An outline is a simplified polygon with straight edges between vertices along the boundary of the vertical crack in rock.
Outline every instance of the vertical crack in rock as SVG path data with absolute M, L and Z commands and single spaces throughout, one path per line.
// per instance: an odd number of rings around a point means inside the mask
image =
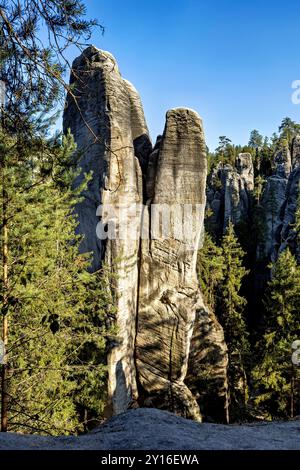
M 134 148 L 135 154 L 139 161 L 142 172 L 143 177 L 145 178 L 147 172 L 149 155 L 151 154 L 152 150 L 152 145 L 149 136 L 149 132 L 146 123 L 143 109 L 140 97 L 137 91 L 131 83 L 123 78 L 123 80 L 129 95 L 131 106 L 131 121 L 132 137 Z M 143 180 L 143 187 L 145 183 Z
M 114 287 L 117 305 L 116 322 L 117 333 L 108 355 L 109 390 L 112 414 L 123 412 L 136 401 L 142 406 L 154 406 L 171 410 L 177 413 L 198 420 L 202 419 L 200 409 L 203 379 L 197 382 L 197 373 L 206 371 L 209 382 L 216 387 L 211 396 L 219 408 L 221 420 L 226 408 L 226 393 L 227 353 L 222 329 L 213 314 L 203 304 L 196 273 L 197 252 L 200 245 L 204 222 L 206 175 L 206 150 L 201 119 L 193 110 L 175 109 L 168 112 L 163 137 L 159 137 L 153 151 L 140 98 L 134 87 L 121 77 L 116 61 L 111 54 L 90 46 L 74 61 L 71 79 L 77 99 L 77 103 L 68 95 L 64 117 L 64 131 L 71 130 L 78 148 L 81 172 L 74 184 L 78 185 L 83 181 L 84 173 L 92 172 L 92 177 L 80 203 L 76 208 L 79 222 L 78 233 L 85 235 L 80 250 L 93 253 L 93 270 L 98 270 L 105 261 L 117 275 Z M 167 236 L 157 235 L 155 229 L 165 227 L 156 210 L 157 206 L 171 212 L 170 232 Z M 179 233 L 177 221 L 182 231 L 183 212 L 186 206 L 190 208 L 184 219 L 191 223 L 192 229 L 188 236 Z M 130 210 L 145 202 L 146 206 L 138 217 Z M 109 235 L 107 239 L 96 234 L 101 235 L 106 227 Z M 96 210 L 101 203 L 101 210 Z

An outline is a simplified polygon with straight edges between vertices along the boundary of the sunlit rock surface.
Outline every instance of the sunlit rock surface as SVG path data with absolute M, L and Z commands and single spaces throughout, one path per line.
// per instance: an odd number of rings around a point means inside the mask
M 216 399 L 217 419 L 223 421 L 227 411 L 227 352 L 222 329 L 213 314 L 204 306 L 196 275 L 197 253 L 203 239 L 206 183 L 206 150 L 202 122 L 196 112 L 182 108 L 170 110 L 167 114 L 164 135 L 158 139 L 153 151 L 140 98 L 134 87 L 121 77 L 116 61 L 111 54 L 90 46 L 74 62 L 71 80 L 73 97 L 69 94 L 64 117 L 64 131 L 71 130 L 79 152 L 81 173 L 75 184 L 82 182 L 85 173 L 93 172 L 90 182 L 77 209 L 79 220 L 78 232 L 83 235 L 82 250 L 93 253 L 93 270 L 99 269 L 104 260 L 116 275 L 113 287 L 117 304 L 115 324 L 117 332 L 108 356 L 110 413 L 117 414 L 132 406 L 152 406 L 169 410 L 196 420 L 201 420 L 201 380 L 197 382 L 197 374 L 206 372 L 207 381 L 213 383 L 212 402 Z M 170 233 L 157 232 L 159 211 L 164 206 L 170 211 Z M 99 234 L 114 227 L 115 239 L 99 240 Z M 184 219 L 190 227 L 186 233 L 178 233 Z M 133 213 L 130 209 L 145 203 L 147 208 Z M 128 210 L 120 216 L 120 208 Z M 242 174 L 247 170 L 241 165 Z

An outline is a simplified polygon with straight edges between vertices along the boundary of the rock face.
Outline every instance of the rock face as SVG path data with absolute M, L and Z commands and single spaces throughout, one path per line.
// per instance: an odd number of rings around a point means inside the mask
M 292 162 L 291 159 L 291 155 L 290 151 L 288 147 L 285 147 L 279 151 L 275 154 L 274 161 L 275 170 L 277 175 L 282 177 L 284 178 L 288 178 L 291 171 Z
M 300 170 L 300 136 L 295 136 L 290 150 L 287 146 L 276 152 L 273 159 L 272 174 L 264 180 L 263 190 L 256 208 L 259 213 L 260 223 L 259 235 L 256 247 L 256 263 L 258 267 L 255 278 L 262 286 L 269 278 L 269 271 L 267 267 L 271 261 L 275 261 L 279 253 L 288 246 L 300 255 L 297 245 L 293 228 L 299 192 Z M 247 153 L 241 153 L 236 160 L 234 169 L 231 165 L 218 164 L 209 177 L 207 191 L 207 207 L 210 211 L 207 223 L 210 229 L 219 239 L 231 220 L 236 227 L 242 222 L 247 230 L 251 230 L 252 212 L 252 194 L 254 187 L 254 173 L 251 155 Z
M 195 397 L 200 408 L 206 418 L 213 421 L 229 423 L 229 413 L 227 371 L 228 361 L 227 347 L 224 338 L 224 332 L 215 315 L 205 305 L 199 292 L 199 295 L 196 316 L 194 325 L 189 357 L 187 376 L 185 382 Z
M 80 163 L 82 171 L 76 184 L 82 181 L 84 173 L 93 172 L 92 178 L 84 195 L 84 200 L 77 208 L 79 219 L 79 233 L 85 235 L 81 250 L 93 253 L 93 270 L 99 269 L 103 260 L 111 266 L 118 260 L 116 267 L 117 317 L 116 322 L 118 331 L 116 342 L 109 355 L 109 391 L 115 413 L 122 412 L 137 395 L 134 359 L 135 330 L 137 307 L 139 239 L 123 232 L 128 227 L 133 233 L 139 231 L 140 219 L 130 212 L 131 208 L 142 203 L 142 175 L 139 160 L 144 164 L 152 148 L 139 97 L 134 87 L 122 78 L 115 60 L 109 53 L 101 51 L 90 46 L 74 63 L 71 84 L 77 76 L 75 92 L 78 97 L 78 108 L 72 97 L 68 97 L 67 106 L 64 116 L 64 130 L 70 128 L 82 156 Z M 110 231 L 109 239 L 105 239 L 104 230 L 106 226 Z M 101 202 L 102 210 L 97 209 Z
M 75 184 L 81 184 L 85 173 L 94 171 L 82 202 L 78 205 L 79 231 L 84 237 L 81 250 L 93 253 L 93 269 L 98 270 L 104 260 L 117 274 L 114 289 L 117 305 L 116 323 L 117 335 L 108 356 L 109 390 L 113 414 L 118 414 L 134 404 L 168 409 L 196 420 L 201 420 L 201 386 L 205 376 L 215 387 L 211 399 L 220 408 L 216 420 L 226 420 L 227 406 L 227 352 L 222 330 L 215 317 L 203 304 L 197 281 L 196 270 L 197 250 L 201 244 L 204 222 L 206 175 L 206 150 L 201 119 L 193 110 L 175 109 L 168 112 L 163 137 L 159 137 L 153 152 L 139 95 L 132 85 L 121 77 L 115 59 L 108 53 L 91 46 L 74 62 L 71 80 L 77 100 L 69 95 L 64 118 L 64 130 L 71 129 L 80 152 L 81 173 Z M 197 382 L 197 374 L 201 370 L 201 380 Z M 241 177 L 245 170 L 241 162 Z
M 279 253 L 288 246 L 292 248 L 294 252 L 297 249 L 293 225 L 295 221 L 295 215 L 299 193 L 300 169 L 299 170 L 300 154 L 300 136 L 294 138 L 292 146 L 292 156 L 288 148 L 284 149 L 276 154 L 274 160 L 274 174 L 268 178 L 264 190 L 261 201 L 264 217 L 264 239 L 258 246 L 257 254 L 259 259 L 263 259 L 275 261 Z
M 201 321 L 214 332 L 209 336 L 210 348 L 216 348 L 218 340 L 222 342 L 223 352 L 226 358 L 226 350 L 223 337 L 213 338 L 217 328 L 210 314 L 204 311 L 196 274 L 196 261 L 204 219 L 206 176 L 206 151 L 202 123 L 194 111 L 183 109 L 175 109 L 167 113 L 166 127 L 159 147 L 150 158 L 148 193 L 148 205 L 144 213 L 144 222 L 152 234 L 156 218 L 151 209 L 154 205 L 161 209 L 165 205 L 177 217 L 189 207 L 192 211 L 198 208 L 198 213 L 192 214 L 194 225 L 191 229 L 191 237 L 181 237 L 174 233 L 174 220 L 170 224 L 170 235 L 164 239 L 160 237 L 142 241 L 136 356 L 138 379 L 147 403 L 153 406 L 169 409 L 187 417 L 200 420 L 201 416 L 198 403 L 185 382 L 192 342 L 193 350 L 201 334 Z M 200 341 L 194 356 L 198 353 L 197 362 L 203 365 L 205 360 L 201 356 L 203 342 Z M 226 369 L 227 363 L 222 362 L 223 378 L 223 388 L 226 389 Z M 194 336 L 193 332 L 197 312 L 200 318 Z M 197 365 L 193 363 L 191 368 Z
M 293 169 L 299 166 L 300 162 L 300 136 L 296 136 L 293 141 L 292 148 L 292 165 Z
M 254 188 L 254 172 L 251 154 L 247 153 L 240 153 L 236 159 L 235 166 L 219 164 L 212 174 L 210 179 L 207 193 L 208 203 L 208 207 L 211 211 L 210 222 L 212 228 L 219 236 L 225 232 L 230 221 L 235 225 L 248 222 L 251 214 L 251 194 Z
M 277 250 L 280 252 L 288 246 L 292 248 L 293 251 L 297 252 L 298 259 L 299 257 L 299 247 L 296 241 L 296 234 L 293 229 L 293 225 L 295 222 L 295 214 L 297 209 L 299 196 L 300 170 L 299 163 L 295 160 L 295 167 L 290 175 L 287 186 L 286 193 L 285 201 L 282 206 L 281 216 L 280 237 L 279 235 L 278 245 L 279 249 Z
M 226 169 L 224 173 L 225 181 L 225 196 L 224 219 L 223 231 L 226 229 L 230 221 L 236 225 L 243 221 L 247 220 L 249 216 L 251 204 L 251 193 L 254 188 L 254 173 L 252 159 L 251 155 L 247 153 L 240 153 L 236 160 L 236 172 L 229 168 Z
M 263 259 L 275 261 L 279 246 L 280 233 L 282 228 L 282 211 L 286 198 L 286 191 L 288 180 L 283 176 L 277 174 L 268 178 L 262 195 L 261 202 L 262 211 L 264 222 L 263 233 L 263 237 L 257 248 L 257 259 Z

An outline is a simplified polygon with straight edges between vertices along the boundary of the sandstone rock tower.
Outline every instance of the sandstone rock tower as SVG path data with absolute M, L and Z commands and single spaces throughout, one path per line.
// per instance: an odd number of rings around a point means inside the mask
M 206 380 L 212 391 L 206 401 L 210 403 L 210 414 L 220 421 L 226 421 L 228 408 L 227 391 L 227 351 L 222 330 L 213 313 L 205 307 L 197 282 L 196 261 L 203 231 L 206 183 L 206 150 L 202 122 L 197 113 L 188 109 L 173 109 L 167 113 L 164 133 L 153 150 L 151 143 L 140 98 L 134 87 L 122 78 L 113 55 L 90 46 L 74 61 L 71 79 L 73 96 L 68 95 L 64 117 L 64 131 L 71 130 L 81 155 L 80 164 L 81 174 L 75 184 L 80 184 L 85 173 L 94 172 L 82 201 L 78 206 L 79 232 L 85 236 L 81 250 L 93 253 L 93 270 L 98 269 L 105 260 L 117 273 L 115 284 L 117 311 L 116 323 L 117 337 L 111 347 L 108 359 L 109 377 L 109 392 L 113 413 L 121 413 L 133 404 L 163 408 L 197 420 L 201 420 L 202 388 Z M 176 233 L 174 220 L 182 215 L 186 207 L 191 208 L 192 231 L 189 238 Z M 154 233 L 158 215 L 152 207 L 166 207 L 170 212 L 170 231 L 167 237 L 162 233 Z M 114 226 L 115 236 L 102 241 L 95 233 L 100 221 L 101 228 Z M 136 205 L 142 209 L 134 214 L 129 210 Z

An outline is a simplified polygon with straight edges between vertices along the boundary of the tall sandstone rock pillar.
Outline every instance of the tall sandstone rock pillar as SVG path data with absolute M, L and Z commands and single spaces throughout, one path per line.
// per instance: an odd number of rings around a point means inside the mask
M 74 61 L 71 79 L 73 97 L 69 94 L 64 117 L 64 131 L 71 130 L 80 153 L 80 174 L 75 184 L 80 184 L 85 173 L 94 172 L 77 210 L 79 221 L 78 232 L 84 235 L 81 250 L 93 254 L 93 270 L 98 270 L 104 260 L 116 273 L 115 290 L 117 306 L 116 323 L 117 333 L 108 357 L 109 391 L 113 414 L 123 412 L 134 402 L 141 406 L 153 406 L 170 410 L 197 420 L 201 420 L 200 401 L 201 391 L 195 376 L 201 368 L 213 380 L 216 387 L 212 393 L 221 411 L 217 419 L 222 420 L 227 409 L 227 352 L 222 329 L 213 314 L 204 307 L 198 285 L 196 271 L 197 253 L 203 234 L 206 178 L 206 150 L 201 119 L 195 112 L 187 109 L 175 109 L 168 112 L 164 135 L 158 142 L 153 151 L 139 95 L 132 85 L 121 77 L 115 59 L 108 53 L 91 46 Z M 175 220 L 182 219 L 185 210 L 185 218 L 191 225 L 187 236 L 174 230 Z M 170 233 L 166 234 L 160 231 L 165 222 L 159 220 L 161 206 L 170 212 Z M 113 227 L 115 236 L 103 241 L 96 237 L 107 227 Z M 141 212 L 131 210 L 145 202 L 146 206 Z
M 99 269 L 103 260 L 116 271 L 115 285 L 117 306 L 117 316 L 116 321 L 117 335 L 108 357 L 109 379 L 109 392 L 114 413 L 122 412 L 128 407 L 130 402 L 137 397 L 135 373 L 134 352 L 137 305 L 139 239 L 126 233 L 126 229 L 137 232 L 140 227 L 140 220 L 129 210 L 137 204 L 142 204 L 142 176 L 139 162 L 134 148 L 137 141 L 137 152 L 142 161 L 147 161 L 147 154 L 152 148 L 139 97 L 132 85 L 121 77 L 117 64 L 112 55 L 90 46 L 74 61 L 71 82 L 76 101 L 69 95 L 64 116 L 64 130 L 70 129 L 81 154 L 80 166 L 82 170 L 75 184 L 80 184 L 85 173 L 93 172 L 92 177 L 82 201 L 77 208 L 79 223 L 78 230 L 84 237 L 81 251 L 93 253 L 93 270 Z M 101 228 L 114 228 L 115 235 L 111 232 L 107 240 L 98 237 Z M 101 203 L 102 210 L 97 209 Z
M 147 207 L 144 213 L 143 223 L 150 235 L 150 239 L 143 240 L 141 252 L 136 353 L 136 361 L 141 400 L 145 404 L 171 410 L 189 418 L 201 421 L 201 413 L 199 404 L 187 384 L 186 380 L 189 365 L 191 386 L 195 384 L 192 378 L 194 370 L 201 366 L 215 371 L 216 366 L 213 362 L 212 355 L 209 365 L 200 337 L 211 343 L 208 347 L 210 351 L 218 349 L 217 357 L 223 371 L 219 377 L 222 382 L 222 404 L 217 404 L 225 421 L 227 405 L 227 380 L 226 376 L 227 352 L 222 329 L 213 315 L 204 308 L 198 285 L 196 270 L 197 254 L 202 241 L 202 234 L 204 222 L 205 197 L 207 170 L 206 148 L 201 118 L 194 111 L 187 109 L 174 109 L 167 113 L 165 131 L 157 149 L 151 154 L 147 182 Z M 165 218 L 170 214 L 168 232 L 165 238 L 156 225 L 158 222 L 157 211 L 164 212 Z M 187 233 L 178 233 L 175 226 L 179 219 L 183 228 L 188 228 Z M 211 394 L 219 395 L 220 383 L 215 382 L 216 388 Z M 188 362 L 192 352 L 195 361 Z

